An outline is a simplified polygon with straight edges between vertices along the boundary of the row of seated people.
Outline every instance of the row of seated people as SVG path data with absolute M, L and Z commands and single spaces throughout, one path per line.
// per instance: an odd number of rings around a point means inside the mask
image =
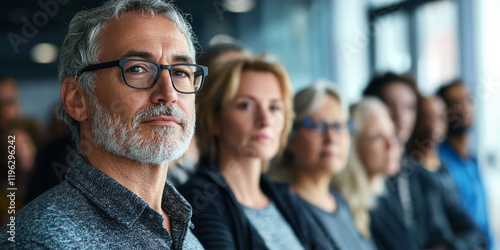
M 58 248 L 237 249 L 495 249 L 489 229 L 484 191 L 478 172 L 477 163 L 467 149 L 467 132 L 472 123 L 469 97 L 463 84 L 455 83 L 438 91 L 448 106 L 448 127 L 438 98 L 420 98 L 414 81 L 390 73 L 373 79 L 363 93 L 367 97 L 348 109 L 341 96 L 329 83 L 313 84 L 293 95 L 291 81 L 284 67 L 275 60 L 238 53 L 222 56 L 208 63 L 195 64 L 195 37 L 189 24 L 172 3 L 159 0 L 109 0 L 99 7 L 77 13 L 70 23 L 60 52 L 59 71 L 62 105 L 58 112 L 72 133 L 75 145 L 62 148 L 61 159 L 51 159 L 33 172 L 33 180 L 26 189 L 19 186 L 18 197 L 9 196 L 8 205 L 18 208 L 23 189 L 30 195 L 45 174 L 56 174 L 59 181 L 67 165 L 66 180 L 40 195 L 7 219 L 1 230 L 11 236 L 0 238 L 0 248 Z M 6 148 L 16 145 L 15 157 L 22 163 L 28 150 L 21 149 L 22 137 L 12 121 L 2 133 L 17 138 L 6 142 Z M 198 156 L 175 162 L 188 150 L 196 122 L 196 143 L 191 143 L 191 152 L 198 152 Z M 167 173 L 181 173 L 185 170 L 193 174 L 178 175 L 177 189 L 166 181 Z M 2 108 L 9 118 L 14 108 L 8 100 Z M 197 167 L 183 168 L 193 159 L 198 161 Z M 10 185 L 7 178 L 2 178 L 3 191 Z M 46 147 L 40 154 L 60 152 Z M 29 169 L 23 162 L 18 170 Z M 6 158 L 13 159 L 10 148 Z
M 299 91 L 292 100 L 291 87 L 288 77 L 281 65 L 263 58 L 223 57 L 211 65 L 213 75 L 207 77 L 208 88 L 197 97 L 198 116 L 196 137 L 200 158 L 196 173 L 178 189 L 193 207 L 194 233 L 207 249 L 255 248 L 292 249 L 302 245 L 307 249 L 318 245 L 325 249 L 458 249 L 490 248 L 488 231 L 482 231 L 482 221 L 474 222 L 460 201 L 457 186 L 439 157 L 439 145 L 445 139 L 447 126 L 446 109 L 441 98 L 420 96 L 411 78 L 390 73 L 373 79 L 364 92 L 366 97 L 348 109 L 341 96 L 329 83 L 319 82 Z M 454 83 L 449 88 L 464 87 L 460 84 Z
M 236 45 L 220 45 L 209 49 L 200 59 L 210 66 L 211 72 L 202 91 L 197 95 L 197 113 L 196 136 L 184 157 L 170 164 L 168 178 L 192 205 L 194 233 L 206 249 L 259 249 L 265 246 L 271 249 L 298 249 L 319 246 L 324 249 L 457 249 L 488 248 L 493 242 L 489 234 L 487 222 L 476 219 L 463 204 L 460 186 L 451 172 L 454 168 L 446 157 L 446 149 L 453 137 L 463 136 L 470 125 L 470 115 L 462 115 L 461 129 L 447 124 L 449 112 L 444 101 L 456 92 L 467 91 L 462 83 L 454 83 L 440 90 L 440 96 L 421 97 L 411 78 L 390 73 L 375 77 L 365 90 L 363 99 L 349 108 L 332 83 L 318 82 L 300 91 L 293 97 L 291 83 L 286 71 L 280 64 L 263 56 L 253 57 Z M 28 202 L 63 179 L 65 162 L 68 166 L 76 149 L 66 137 L 62 142 L 53 143 L 41 152 L 56 154 L 60 159 L 38 157 L 39 164 L 28 188 Z M 468 109 L 463 106 L 455 113 Z

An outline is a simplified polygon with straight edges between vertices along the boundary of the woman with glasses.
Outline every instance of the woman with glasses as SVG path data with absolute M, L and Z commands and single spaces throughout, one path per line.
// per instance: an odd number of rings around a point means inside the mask
M 289 194 L 288 187 L 271 181 L 264 174 L 270 160 L 284 147 L 293 117 L 291 84 L 285 69 L 278 63 L 268 61 L 264 58 L 252 58 L 244 56 L 223 58 L 214 65 L 203 89 L 197 97 L 197 140 L 201 156 L 198 171 L 180 190 L 186 199 L 192 204 L 194 232 L 206 249 L 314 249 L 311 236 L 303 216 L 294 208 L 298 206 L 297 200 Z
M 373 249 L 373 244 L 369 239 L 365 239 L 356 228 L 346 201 L 339 193 L 331 190 L 330 185 L 331 178 L 345 167 L 349 151 L 350 137 L 349 131 L 353 124 L 348 122 L 348 114 L 347 109 L 340 96 L 332 87 L 333 83 L 319 82 L 302 90 L 295 95 L 294 102 L 294 109 L 296 116 L 286 149 L 278 162 L 277 169 L 290 182 L 292 191 L 297 194 L 303 208 L 303 213 L 313 226 L 318 238 L 322 239 L 322 247 L 326 249 Z

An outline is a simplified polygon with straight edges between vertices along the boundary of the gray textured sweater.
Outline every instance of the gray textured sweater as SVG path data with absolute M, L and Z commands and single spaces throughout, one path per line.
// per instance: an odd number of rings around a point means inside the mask
M 201 245 L 191 231 L 191 207 L 172 185 L 166 184 L 162 199 L 162 207 L 169 216 L 172 230 L 172 236 L 163 226 L 163 217 L 138 196 L 114 180 L 91 165 L 78 155 L 67 173 L 66 180 L 28 204 L 15 215 L 15 237 L 12 243 L 9 233 L 10 227 L 6 224 L 1 228 L 0 249 L 37 249 L 41 248 L 62 249 L 202 249 Z

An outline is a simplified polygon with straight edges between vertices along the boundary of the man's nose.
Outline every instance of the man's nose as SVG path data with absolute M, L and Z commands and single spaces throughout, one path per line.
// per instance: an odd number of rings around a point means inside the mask
M 163 69 L 154 87 L 152 88 L 153 90 L 151 97 L 151 102 L 154 103 L 166 102 L 167 103 L 176 103 L 178 99 L 178 95 L 179 93 L 175 90 L 170 73 L 168 69 Z

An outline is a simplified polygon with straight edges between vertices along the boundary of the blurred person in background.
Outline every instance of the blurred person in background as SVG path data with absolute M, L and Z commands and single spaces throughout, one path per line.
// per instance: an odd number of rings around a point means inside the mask
M 196 136 L 194 136 L 191 141 L 190 146 L 182 157 L 174 162 L 170 162 L 169 170 L 167 176 L 167 180 L 175 186 L 177 187 L 185 183 L 189 178 L 189 177 L 195 173 L 197 164 L 200 156 L 196 141 Z M 234 43 L 221 43 L 213 45 L 204 48 L 197 56 L 197 63 L 206 66 L 210 69 L 217 60 L 223 59 L 226 57 L 242 55 L 247 53 L 244 47 Z
M 406 149 L 410 157 L 414 158 L 420 162 L 422 167 L 430 172 L 434 172 L 439 176 L 443 176 L 442 184 L 450 189 L 454 189 L 453 184 L 447 180 L 447 169 L 441 167 L 441 162 L 438 155 L 437 147 L 445 138 L 447 130 L 447 121 L 445 104 L 441 98 L 436 96 L 429 97 L 421 97 L 416 122 L 415 129 L 407 145 Z
M 445 104 L 441 98 L 436 96 L 430 97 L 422 97 L 419 102 L 418 113 L 414 132 L 407 144 L 408 164 L 411 165 L 415 175 L 419 176 L 420 187 L 423 191 L 424 201 L 416 201 L 416 203 L 425 203 L 424 209 L 429 210 L 425 219 L 427 222 L 427 231 L 436 232 L 429 235 L 429 242 L 439 242 L 442 249 L 484 249 L 487 245 L 486 239 L 478 228 L 470 218 L 458 201 L 457 191 L 453 182 L 446 168 L 442 163 L 438 155 L 437 148 L 440 143 L 444 140 L 447 130 L 447 121 Z
M 217 43 L 204 48 L 200 53 L 199 51 L 197 58 L 197 62 L 210 68 L 214 62 L 223 57 L 227 57 L 243 55 L 251 56 L 251 53 L 247 51 L 245 47 L 237 43 L 231 43 L 225 42 L 227 43 Z
M 314 247 L 303 215 L 297 210 L 298 200 L 292 196 L 287 185 L 275 183 L 264 175 L 269 162 L 285 145 L 293 120 L 292 94 L 291 84 L 287 72 L 279 63 L 267 61 L 264 57 L 254 58 L 246 56 L 230 57 L 212 67 L 204 91 L 197 97 L 197 140 L 202 157 L 199 164 L 197 173 L 184 185 L 179 190 L 193 206 L 194 233 L 206 249 L 310 249 Z
M 22 118 L 16 118 L 10 122 L 9 129 L 0 132 L 4 141 L 2 141 L 1 153 L 2 159 L 1 166 L 2 176 L 5 176 L 0 181 L 2 190 L 0 197 L 2 213 L 2 217 L 0 223 L 3 225 L 12 214 L 8 215 L 9 200 L 7 187 L 16 188 L 15 193 L 15 211 L 18 211 L 28 202 L 25 200 L 27 183 L 31 176 L 35 165 L 35 157 L 38 150 L 45 137 L 45 132 L 43 126 L 38 122 L 30 119 Z M 14 186 L 10 185 L 7 173 L 9 169 L 8 158 L 8 152 L 14 152 L 13 164 L 15 173 Z M 14 136 L 12 145 L 7 141 L 8 136 Z
M 412 77 L 408 75 L 400 75 L 390 72 L 388 72 L 382 75 L 375 76 L 368 84 L 363 92 L 363 96 L 375 96 L 381 99 L 387 106 L 396 129 L 396 133 L 400 142 L 402 145 L 406 144 L 414 129 L 417 111 L 419 94 L 416 83 Z
M 443 164 L 447 169 L 455 184 L 458 192 L 459 200 L 469 215 L 488 238 L 490 245 L 490 249 L 494 250 L 496 245 L 493 235 L 489 220 L 487 197 L 484 186 L 475 151 L 470 149 L 470 130 L 473 124 L 474 114 L 474 104 L 470 92 L 464 83 L 460 80 L 456 80 L 441 87 L 437 93 L 445 102 L 447 108 L 448 128 L 446 139 L 438 148 L 439 155 Z
M 375 96 L 381 99 L 386 105 L 395 127 L 398 140 L 403 150 L 414 129 L 416 118 L 419 98 L 420 94 L 418 90 L 417 85 L 413 77 L 409 75 L 399 75 L 388 71 L 387 73 L 375 76 L 372 78 L 363 92 L 363 96 Z M 389 177 L 386 181 L 389 188 L 388 192 L 394 194 L 386 198 L 393 197 L 395 203 L 399 202 L 401 204 L 403 211 L 402 215 L 406 225 L 410 228 L 417 226 L 413 217 L 414 204 L 413 197 L 411 188 L 418 186 L 418 183 L 409 183 L 413 180 L 413 182 L 418 181 L 413 178 L 408 178 L 412 175 L 413 170 L 409 166 L 406 152 L 403 152 L 399 169 L 396 173 L 389 174 Z
M 15 79 L 12 77 L 4 75 L 0 75 L 0 130 L 5 130 L 9 129 L 10 123 L 15 119 L 21 116 L 21 108 L 19 100 L 19 91 Z
M 377 208 L 371 211 L 371 226 L 374 239 L 378 247 L 384 249 L 399 249 L 405 246 L 409 249 L 434 248 L 466 249 L 472 247 L 485 246 L 481 236 L 477 231 L 466 222 L 467 218 L 463 220 L 465 225 L 458 223 L 450 225 L 450 220 L 463 219 L 463 213 L 452 204 L 442 200 L 441 193 L 442 189 L 425 175 L 418 164 L 413 164 L 408 151 L 404 152 L 398 174 L 388 173 L 389 178 L 385 181 L 387 190 L 378 200 Z M 407 77 L 389 73 L 373 79 L 365 90 L 364 94 L 372 94 L 380 97 L 387 105 L 396 128 L 399 141 L 402 146 L 408 145 L 417 116 L 420 97 L 414 81 Z M 402 234 L 398 237 L 390 237 L 391 233 L 381 233 L 384 232 L 392 232 Z
M 65 175 L 71 163 L 77 155 L 77 148 L 72 138 L 64 121 L 60 118 L 57 112 L 59 108 L 58 104 L 54 109 L 51 122 L 48 133 L 49 143 L 40 149 L 37 154 L 35 168 L 34 166 L 33 174 L 27 185 L 26 198 L 26 202 L 30 202 L 43 193 L 65 180 Z
M 288 144 L 279 161 L 281 170 L 285 172 L 291 184 L 292 190 L 299 195 L 300 199 L 304 206 L 303 214 L 308 216 L 319 234 L 315 234 L 315 237 L 322 238 L 324 249 L 374 249 L 373 242 L 368 238 L 364 238 L 356 227 L 348 204 L 344 197 L 338 192 L 331 190 L 331 178 L 345 167 L 349 152 L 350 137 L 349 132 L 351 127 L 348 121 L 348 108 L 336 90 L 332 87 L 333 83 L 325 82 L 318 82 L 296 93 L 294 100 L 294 109 L 296 116 Z
M 385 187 L 385 175 L 398 172 L 401 149 L 396 136 L 395 129 L 386 106 L 377 98 L 371 97 L 365 97 L 351 108 L 351 120 L 356 124 L 352 134 L 351 145 L 347 165 L 341 172 L 333 176 L 332 186 L 342 194 L 346 198 L 352 213 L 356 227 L 366 240 L 376 237 L 378 233 L 382 234 L 393 233 L 390 237 L 396 238 L 403 236 L 405 240 L 407 236 L 402 232 L 397 231 L 393 232 L 382 229 L 381 232 L 370 230 L 371 221 L 370 216 L 370 210 L 376 210 L 377 206 L 376 201 L 379 196 L 384 195 L 387 191 Z M 402 247 L 398 249 L 411 249 Z M 410 240 L 407 246 L 412 244 Z

